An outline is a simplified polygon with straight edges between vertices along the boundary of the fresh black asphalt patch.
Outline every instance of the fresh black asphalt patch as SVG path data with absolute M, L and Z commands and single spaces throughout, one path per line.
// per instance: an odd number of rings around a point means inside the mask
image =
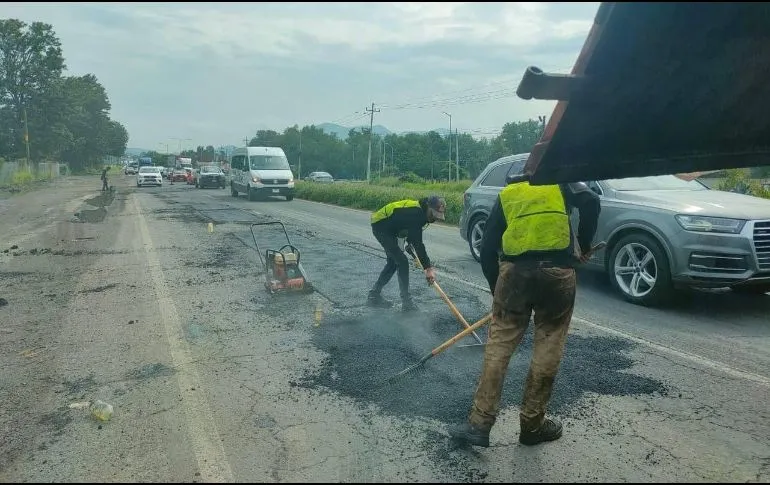
M 429 360 L 421 370 L 409 374 L 390 385 L 382 385 L 390 376 L 415 363 L 432 349 L 458 332 L 458 323 L 444 313 L 437 311 L 404 317 L 395 310 L 351 316 L 336 317 L 314 330 L 313 344 L 330 355 L 321 368 L 306 375 L 299 385 L 327 389 L 352 398 L 363 404 L 375 404 L 384 412 L 398 417 L 429 418 L 448 423 L 460 422 L 467 417 L 482 365 L 484 347 L 451 348 Z M 614 396 L 653 394 L 666 395 L 667 389 L 661 382 L 627 372 L 633 365 L 632 359 L 625 354 L 634 344 L 626 340 L 610 337 L 585 337 L 570 333 L 548 411 L 558 415 L 568 415 L 578 406 L 585 393 Z M 501 402 L 501 409 L 520 404 L 532 351 L 532 327 L 511 359 Z M 469 336 L 460 343 L 474 343 Z M 474 321 L 484 315 L 479 312 Z

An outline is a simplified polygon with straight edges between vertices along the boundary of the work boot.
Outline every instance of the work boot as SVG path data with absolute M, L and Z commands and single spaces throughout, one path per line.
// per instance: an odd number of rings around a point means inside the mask
M 476 427 L 468 422 L 464 422 L 464 423 L 450 427 L 449 432 L 450 436 L 455 440 L 459 442 L 472 444 L 472 445 L 484 447 L 489 447 L 489 436 L 490 430 Z
M 545 418 L 543 424 L 535 430 L 527 431 L 523 431 L 520 433 L 519 442 L 525 445 L 535 445 L 544 442 L 553 441 L 559 439 L 562 435 L 562 424 L 557 420 L 549 418 Z
M 380 293 L 373 290 L 369 292 L 367 301 L 367 305 L 372 307 L 381 308 L 388 308 L 392 307 L 392 302 L 389 301 L 382 297 Z
M 402 312 L 415 312 L 419 309 L 418 308 L 411 299 L 406 299 L 402 301 Z

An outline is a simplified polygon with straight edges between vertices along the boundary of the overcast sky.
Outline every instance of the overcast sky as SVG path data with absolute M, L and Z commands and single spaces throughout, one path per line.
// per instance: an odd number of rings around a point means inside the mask
M 516 99 L 515 90 L 527 65 L 567 74 L 577 56 L 600 3 L 402 3 L 304 3 L 42 4 L 0 3 L 0 17 L 50 23 L 61 40 L 69 75 L 93 73 L 106 88 L 112 104 L 112 117 L 125 125 L 130 135 L 129 147 L 177 150 L 179 142 L 174 138 L 185 138 L 184 146 L 238 144 L 259 129 L 283 130 L 286 126 L 334 122 L 347 126 L 369 123 L 362 110 L 373 102 L 381 109 L 374 121 L 393 131 L 421 131 L 448 126 L 449 120 L 442 110 L 452 114 L 453 127 L 466 132 L 495 134 L 504 123 L 549 115 L 555 103 Z

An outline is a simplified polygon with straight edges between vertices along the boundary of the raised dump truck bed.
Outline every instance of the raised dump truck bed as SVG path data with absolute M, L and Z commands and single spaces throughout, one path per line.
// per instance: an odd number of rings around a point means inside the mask
M 540 141 L 532 151 L 525 169 L 534 184 L 596 180 L 770 165 L 770 4 L 740 2 L 718 3 L 627 3 L 603 2 L 600 7 L 593 26 L 570 75 L 550 75 L 529 67 L 519 86 L 518 93 L 521 98 L 559 100 Z

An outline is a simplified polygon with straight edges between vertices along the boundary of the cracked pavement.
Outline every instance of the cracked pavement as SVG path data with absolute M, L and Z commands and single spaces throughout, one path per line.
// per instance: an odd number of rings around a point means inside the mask
M 421 312 L 405 317 L 396 310 L 372 312 L 362 304 L 384 261 L 370 234 L 367 213 L 299 200 L 254 202 L 232 198 L 227 190 L 197 190 L 184 184 L 135 190 L 132 177 L 116 178 L 117 194 L 99 217 L 83 223 L 72 214 L 92 209 L 100 185 L 96 177 L 69 177 L 43 190 L 0 200 L 0 231 L 6 235 L 0 248 L 0 294 L 9 304 L 0 308 L 0 403 L 0 424 L 7 432 L 0 436 L 0 482 L 29 481 L 495 482 L 770 481 L 770 345 L 770 297 L 749 298 L 723 293 L 687 293 L 677 305 L 664 309 L 640 308 L 618 300 L 599 276 L 581 273 L 575 315 L 549 410 L 564 421 L 563 439 L 531 448 L 518 445 L 518 407 L 531 349 L 531 333 L 511 360 L 499 418 L 488 449 L 459 447 L 448 440 L 446 427 L 467 415 L 483 355 L 480 348 L 453 348 L 431 360 L 424 370 L 388 389 L 374 385 L 410 364 L 461 329 L 447 307 L 414 269 L 410 284 Z M 479 269 L 455 227 L 432 226 L 426 234 L 428 252 L 437 264 L 441 286 L 470 323 L 489 311 L 490 299 Z M 270 296 L 264 290 L 261 270 L 248 223 L 277 219 L 283 220 L 317 292 L 308 295 Z M 97 422 L 69 404 L 100 399 L 115 407 L 111 421 Z M 267 248 L 280 248 L 282 234 L 265 229 L 258 234 Z M 388 298 L 397 298 L 396 279 L 384 291 Z

